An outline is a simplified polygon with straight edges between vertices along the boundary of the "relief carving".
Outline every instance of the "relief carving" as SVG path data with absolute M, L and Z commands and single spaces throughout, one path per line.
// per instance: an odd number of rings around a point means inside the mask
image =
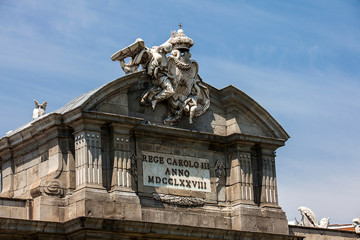
M 53 195 L 61 197 L 64 195 L 64 191 L 61 182 L 58 180 L 54 180 L 56 179 L 49 181 L 48 180 L 45 184 L 45 186 L 43 186 L 43 190 L 45 194 L 49 195 Z
M 135 182 L 137 184 L 138 179 L 137 170 L 137 159 L 135 154 L 132 154 L 131 159 L 131 175 L 132 175 Z
M 217 186 L 220 182 L 220 178 L 224 176 L 225 176 L 225 168 L 223 163 L 220 159 L 216 161 L 215 168 L 216 182 Z
M 158 201 L 164 202 L 170 204 L 185 206 L 199 206 L 204 204 L 205 202 L 203 198 L 187 197 L 178 196 L 163 194 L 153 193 L 153 198 Z
M 54 196 L 56 196 L 60 198 L 64 196 L 64 189 L 63 184 L 59 179 L 45 180 L 51 177 L 48 176 L 41 179 L 39 179 L 30 186 L 30 193 L 33 198 L 43 195 Z
M 155 46 L 151 48 L 147 48 L 143 40 L 138 39 L 132 44 L 114 54 L 111 58 L 114 61 L 119 61 L 122 68 L 127 75 L 139 71 L 140 66 L 152 79 L 152 85 L 143 94 L 140 101 L 141 105 L 150 105 L 154 111 L 158 103 L 167 100 L 169 105 L 170 116 L 164 119 L 164 124 L 175 125 L 179 122 L 184 114 L 189 117 L 189 123 L 193 124 L 193 118 L 202 115 L 210 107 L 210 102 L 209 91 L 198 74 L 199 67 L 197 62 L 191 59 L 190 49 L 194 44 L 192 39 L 186 36 L 181 28 L 177 32 L 173 31 L 170 38 L 166 42 L 159 46 Z M 125 63 L 125 58 L 130 58 L 129 63 Z

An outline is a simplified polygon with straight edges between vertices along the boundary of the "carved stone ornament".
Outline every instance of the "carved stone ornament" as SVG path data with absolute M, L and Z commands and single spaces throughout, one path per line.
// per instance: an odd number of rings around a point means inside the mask
M 189 123 L 193 124 L 193 118 L 201 115 L 209 108 L 210 104 L 209 89 L 203 84 L 202 80 L 198 74 L 199 67 L 196 61 L 191 59 L 190 48 L 194 45 L 193 40 L 185 35 L 183 29 L 180 28 L 177 32 L 173 31 L 170 38 L 166 42 L 159 46 L 155 46 L 151 48 L 147 48 L 143 40 L 139 38 L 134 43 L 116 53 L 110 58 L 114 61 L 119 61 L 122 68 L 126 74 L 130 74 L 139 71 L 140 64 L 144 72 L 152 77 L 152 84 L 143 94 L 140 101 L 141 105 L 151 105 L 154 111 L 159 102 L 167 100 L 169 105 L 170 116 L 164 119 L 164 124 L 175 125 L 179 122 L 184 114 L 189 116 Z M 129 62 L 125 63 L 125 58 L 130 58 Z
M 225 176 L 225 168 L 223 163 L 220 159 L 218 160 L 217 161 L 215 165 L 215 174 L 217 178 L 216 183 L 219 184 L 220 180 L 221 177 Z
M 55 180 L 47 181 L 45 184 L 45 186 L 43 186 L 43 191 L 48 195 L 55 195 L 61 197 L 64 195 L 63 188 L 61 185 L 62 185 L 60 181 L 53 179 Z
M 355 231 L 358 235 L 360 232 L 360 218 L 354 218 L 352 221 L 353 225 L 355 229 Z
M 132 175 L 135 182 L 136 184 L 138 179 L 137 170 L 137 159 L 135 154 L 132 154 L 131 159 L 130 157 L 131 161 L 131 175 Z
M 302 216 L 301 223 L 300 223 L 297 225 L 309 227 L 328 228 L 329 224 L 329 219 L 331 218 L 323 218 L 320 220 L 320 224 L 318 223 L 315 215 L 312 210 L 307 207 L 302 206 L 298 208 L 298 212 L 299 210 Z M 297 219 L 296 222 L 298 222 Z
M 42 195 L 55 196 L 60 197 L 60 198 L 64 196 L 64 188 L 63 184 L 60 180 L 56 179 L 47 180 L 48 178 L 49 177 L 45 177 L 41 179 L 39 179 L 30 186 L 30 195 L 34 198 L 35 198 Z
M 220 159 L 218 160 L 217 161 L 215 167 L 215 173 L 216 177 L 221 178 L 219 177 L 225 176 L 225 168 L 223 163 Z
M 186 197 L 178 196 L 163 194 L 153 193 L 153 198 L 158 201 L 164 202 L 170 204 L 185 206 L 199 206 L 204 204 L 204 199 L 200 198 L 190 197 Z
M 35 119 L 45 114 L 46 114 L 46 112 L 47 102 L 43 102 L 42 104 L 39 104 L 38 101 L 34 100 L 35 105 L 35 109 L 33 111 L 33 119 Z

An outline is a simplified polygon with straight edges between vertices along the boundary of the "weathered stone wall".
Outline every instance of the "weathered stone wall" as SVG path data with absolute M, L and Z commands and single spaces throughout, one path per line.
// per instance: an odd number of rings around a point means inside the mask
M 218 90 L 210 86 L 211 105 L 207 112 L 194 120 L 194 124 L 190 124 L 185 114 L 178 126 L 163 125 L 163 120 L 168 114 L 166 102 L 159 102 L 154 112 L 150 106 L 141 106 L 139 102 L 142 94 L 152 81 L 147 74 L 138 73 L 119 79 L 86 94 L 54 113 L 43 116 L 4 138 L 0 139 L 0 159 L 4 186 L 1 196 L 9 198 L 31 199 L 30 214 L 20 213 L 20 218 L 59 222 L 67 221 L 80 217 L 89 217 L 175 224 L 188 226 L 282 234 L 289 233 L 285 214 L 278 205 L 274 150 L 283 145 L 288 136 L 269 114 L 254 101 L 234 87 Z
M 165 164 L 171 173 L 159 172 L 156 177 L 170 179 L 185 179 L 189 181 L 189 178 L 172 174 L 172 171 L 179 169 L 190 170 L 195 167 L 183 167 L 179 166 L 181 160 L 195 163 L 194 159 L 206 159 L 209 164 L 207 169 L 199 170 L 200 173 L 209 172 L 210 185 L 205 190 L 202 185 L 198 186 L 179 182 L 174 184 L 180 185 L 178 189 L 171 187 L 166 187 L 167 183 L 162 183 L 162 187 L 155 188 L 144 184 L 149 179 L 143 179 L 142 173 L 148 170 L 143 169 L 144 163 L 142 158 L 138 158 L 138 193 L 141 198 L 143 218 L 147 221 L 154 219 L 158 222 L 166 223 L 170 222 L 185 225 L 231 229 L 231 212 L 229 206 L 226 202 L 225 191 L 221 189 L 225 188 L 224 181 L 221 185 L 216 185 L 215 166 L 216 161 L 222 161 L 225 166 L 226 156 L 225 149 L 219 141 L 208 139 L 200 139 L 170 135 L 166 131 L 161 133 L 150 133 L 146 131 L 142 131 L 136 132 L 136 144 L 137 156 L 143 156 L 148 153 L 153 156 L 164 156 Z M 166 203 L 166 200 L 159 201 L 154 198 L 154 193 L 162 195 L 165 197 L 171 196 L 170 204 Z M 181 201 L 194 201 L 184 206 L 181 205 Z M 167 158 L 171 159 L 168 165 Z M 201 180 L 195 183 L 202 184 Z M 178 161 L 175 166 L 174 159 Z M 201 162 L 199 161 L 199 168 L 201 168 Z M 203 178 L 204 182 L 207 179 Z
M 1 206 L 2 212 L 6 212 L 9 206 L 15 211 L 22 213 L 16 214 L 17 218 L 61 221 L 62 219 L 59 207 L 63 206 L 63 197 L 74 188 L 73 178 L 75 177 L 73 166 L 73 138 L 71 129 L 64 126 L 55 126 L 46 128 L 46 124 L 38 127 L 29 128 L 10 137 L 14 144 L 6 150 L 2 152 L 1 158 L 2 180 L 4 186 L 0 195 L 7 198 L 6 202 L 24 199 L 24 201 L 31 200 L 31 204 L 26 206 L 22 209 L 18 206 L 7 205 Z
M 30 200 L 17 199 L 13 198 L 12 199 L 6 198 L 0 198 L 0 217 L 3 218 L 27 219 L 32 219 L 32 201 Z

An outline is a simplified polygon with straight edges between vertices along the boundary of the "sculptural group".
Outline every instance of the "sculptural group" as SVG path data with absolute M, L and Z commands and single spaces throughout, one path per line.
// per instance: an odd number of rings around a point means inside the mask
M 167 100 L 168 102 L 170 114 L 164 121 L 164 124 L 173 125 L 178 124 L 184 114 L 189 116 L 189 123 L 193 124 L 193 118 L 201 115 L 208 109 L 210 104 L 209 91 L 201 79 L 198 74 L 199 67 L 196 61 L 191 59 L 190 48 L 194 45 L 193 40 L 185 35 L 180 24 L 180 28 L 177 32 L 173 31 L 170 38 L 164 43 L 159 46 L 155 46 L 151 48 L 147 48 L 142 39 L 138 39 L 132 44 L 114 54 L 111 58 L 114 61 L 120 61 L 120 65 L 126 74 L 130 74 L 139 71 L 141 65 L 141 70 L 146 72 L 152 78 L 152 84 L 143 94 L 140 101 L 141 105 L 150 105 L 154 111 L 158 103 Z M 126 58 L 130 58 L 128 63 L 124 62 Z

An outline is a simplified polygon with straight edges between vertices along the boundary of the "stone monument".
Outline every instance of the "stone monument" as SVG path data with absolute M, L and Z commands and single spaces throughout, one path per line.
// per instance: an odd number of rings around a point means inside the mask
M 194 43 L 180 28 L 163 44 L 149 49 L 141 38 L 114 54 L 111 59 L 119 62 L 126 75 L 80 96 L 59 109 L 10 132 L 0 139 L 0 169 L 3 186 L 0 196 L 0 219 L 4 236 L 29 233 L 33 229 L 42 229 L 31 233 L 39 237 L 96 238 L 102 237 L 113 238 L 121 236 L 128 239 L 188 238 L 205 239 L 215 238 L 230 239 L 301 239 L 301 237 L 290 236 L 286 216 L 278 203 L 277 184 L 275 165 L 275 150 L 284 145 L 289 136 L 270 114 L 255 101 L 239 89 L 229 86 L 219 90 L 207 84 L 199 75 L 199 64 L 191 58 L 190 50 Z

